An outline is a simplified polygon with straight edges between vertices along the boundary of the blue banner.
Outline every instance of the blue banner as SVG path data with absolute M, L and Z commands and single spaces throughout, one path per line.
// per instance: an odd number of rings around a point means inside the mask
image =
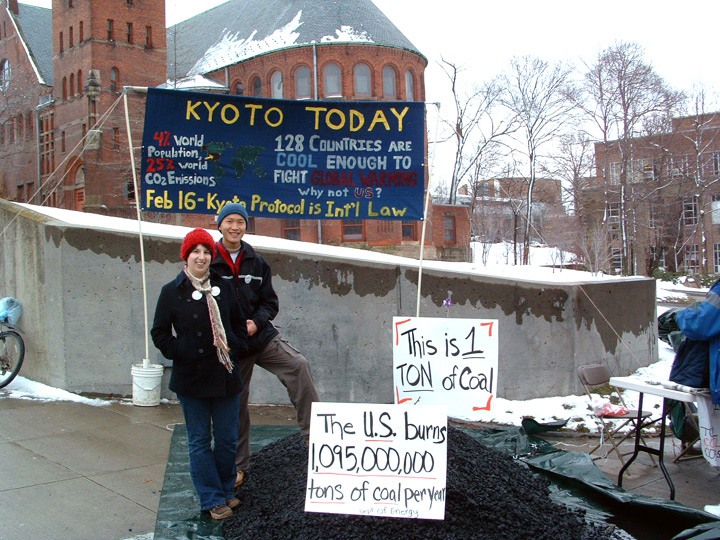
M 147 98 L 141 164 L 141 209 L 146 211 L 215 214 L 227 202 L 243 202 L 251 216 L 293 219 L 338 219 L 345 220 L 378 219 L 410 221 L 423 219 L 425 118 L 423 102 L 368 102 L 280 100 L 149 88 Z

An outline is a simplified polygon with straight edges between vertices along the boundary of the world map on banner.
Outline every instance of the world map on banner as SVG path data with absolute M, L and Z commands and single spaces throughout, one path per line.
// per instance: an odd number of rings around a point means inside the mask
M 141 167 L 141 209 L 146 211 L 215 214 L 228 202 L 243 202 L 251 216 L 293 219 L 333 219 L 348 220 L 377 219 L 411 221 L 423 219 L 425 121 L 424 104 L 420 102 L 341 102 L 280 100 L 149 88 L 147 96 Z

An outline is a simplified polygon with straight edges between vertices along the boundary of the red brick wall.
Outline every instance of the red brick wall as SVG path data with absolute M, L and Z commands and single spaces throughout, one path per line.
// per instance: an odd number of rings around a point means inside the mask
M 91 69 L 99 73 L 101 92 L 97 102 L 96 121 L 115 104 L 122 93 L 123 86 L 156 86 L 166 81 L 166 38 L 164 0 L 133 0 L 132 4 L 110 0 L 76 1 L 71 9 L 66 0 L 53 0 L 53 54 L 55 78 L 54 93 L 58 144 L 56 162 L 66 161 L 63 171 L 65 178 L 52 178 L 50 184 L 67 186 L 64 192 L 59 192 L 59 206 L 74 208 L 73 190 L 84 189 L 85 207 L 117 215 L 134 214 L 131 202 L 127 198 L 127 185 L 132 181 L 123 104 L 119 104 L 103 124 L 101 146 L 96 150 L 85 150 L 81 140 L 93 123 L 90 117 L 88 99 L 83 90 Z M 141 141 L 144 103 L 136 99 L 128 99 L 131 113 L 134 147 Z M 69 79 L 72 74 L 75 78 L 75 90 L 63 101 L 63 78 Z M 117 68 L 116 91 L 111 91 L 111 68 Z M 152 28 L 152 47 L 145 47 L 147 26 Z M 113 19 L 113 41 L 108 40 L 107 19 Z M 85 181 L 75 177 L 79 162 L 83 165 Z M 127 23 L 133 24 L 132 43 L 128 42 Z M 65 133 L 65 153 L 61 152 L 59 138 Z M 73 37 L 73 47 L 69 42 L 71 26 Z M 60 49 L 60 32 L 63 36 L 62 53 Z M 83 80 L 78 81 L 78 70 Z M 79 29 L 82 22 L 82 37 Z
M 369 66 L 371 73 L 371 96 L 362 96 L 366 100 L 383 100 L 382 68 L 389 65 L 395 68 L 398 93 L 397 100 L 406 100 L 405 83 L 405 71 L 410 70 L 414 76 L 414 101 L 421 101 L 425 100 L 424 85 L 424 71 L 426 63 L 424 58 L 414 53 L 370 44 L 359 45 L 351 44 L 321 44 L 316 47 L 318 74 L 318 99 L 323 99 L 324 94 L 322 68 L 333 61 L 341 67 L 342 93 L 344 99 L 355 99 L 353 87 L 353 67 L 360 62 Z M 262 81 L 263 97 L 271 97 L 270 78 L 277 69 L 283 73 L 284 99 L 295 99 L 294 78 L 294 70 L 301 66 L 307 67 L 314 79 L 314 70 L 313 47 L 298 47 L 260 56 L 229 67 L 227 78 L 223 69 L 208 75 L 234 89 L 239 82 L 245 86 L 245 95 L 252 95 L 251 82 L 257 75 Z M 315 86 L 311 80 L 311 92 Z
M 0 161 L 0 197 L 12 200 L 27 201 L 38 188 L 36 181 L 38 168 L 37 143 L 37 114 L 35 110 L 42 95 L 50 93 L 50 87 L 39 85 L 34 69 L 15 30 L 14 24 L 7 14 L 5 6 L 0 6 L 0 59 L 9 61 L 11 69 L 11 77 L 7 89 L 0 93 Z M 35 198 L 34 203 L 39 203 Z
M 433 226 L 432 229 L 432 243 L 440 253 L 456 249 L 463 250 L 469 247 L 470 232 L 470 210 L 468 206 L 454 205 L 439 205 L 434 205 L 430 214 Z M 454 217 L 455 225 L 455 237 L 454 241 L 446 240 L 444 222 L 446 216 Z M 455 260 L 458 256 L 448 257 Z

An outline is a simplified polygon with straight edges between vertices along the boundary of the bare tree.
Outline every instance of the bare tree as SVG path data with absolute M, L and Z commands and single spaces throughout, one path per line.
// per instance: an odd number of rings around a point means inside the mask
M 560 63 L 552 64 L 536 58 L 526 56 L 512 59 L 509 73 L 504 76 L 504 85 L 505 90 L 501 99 L 503 105 L 517 117 L 522 135 L 529 169 L 526 197 L 526 212 L 524 234 L 523 265 L 528 263 L 532 221 L 533 193 L 538 165 L 538 152 L 541 147 L 557 138 L 564 125 L 571 120 L 571 113 L 575 107 L 574 90 L 570 80 L 571 67 Z
M 612 249 L 612 242 L 607 229 L 601 222 L 595 222 L 591 227 L 579 234 L 578 245 L 582 257 L 589 271 L 594 274 L 601 272 L 607 272 L 610 266 Z
M 481 250 L 481 261 L 484 267 L 487 265 L 490 252 L 493 244 L 499 242 L 502 238 L 502 232 L 504 217 L 504 207 L 491 201 L 486 198 L 481 198 L 478 202 L 478 211 L 472 213 L 471 216 L 472 221 L 471 225 L 474 237 Z
M 517 170 L 518 164 L 513 162 L 506 164 L 504 169 L 499 175 L 497 183 L 499 198 L 503 203 L 503 212 L 509 214 L 508 226 L 504 227 L 503 236 L 503 240 L 511 244 L 513 253 L 513 265 L 518 265 L 519 245 L 518 237 L 522 223 L 522 217 L 525 210 L 527 187 L 526 179 L 514 177 Z
M 435 184 L 434 188 L 432 192 L 434 197 L 438 200 L 447 201 L 449 196 L 449 187 L 447 183 L 442 182 Z
M 498 119 L 496 111 L 501 90 L 496 81 L 491 81 L 473 89 L 470 93 L 463 93 L 459 79 L 462 68 L 453 63 L 443 59 L 441 66 L 450 82 L 454 108 L 454 117 L 450 120 L 443 120 L 447 134 L 441 142 L 453 140 L 455 144 L 455 154 L 448 198 L 450 205 L 455 203 L 458 188 L 463 181 L 469 177 L 471 181 L 477 181 L 480 175 L 496 162 L 495 157 L 502 144 L 502 139 L 514 130 L 513 119 Z
M 578 214 L 569 214 L 557 207 L 549 209 L 547 217 L 546 224 L 543 229 L 543 237 L 544 243 L 556 250 L 550 256 L 553 266 L 557 263 L 564 265 L 572 254 L 579 255 L 577 236 L 577 231 L 581 230 L 580 220 Z
M 563 135 L 559 139 L 557 150 L 551 154 L 549 165 L 543 169 L 544 174 L 561 180 L 563 203 L 570 214 L 577 214 L 580 207 L 579 195 L 592 181 L 591 177 L 595 168 L 595 160 L 593 144 L 588 135 L 580 131 Z
M 634 252 L 634 240 L 638 226 L 635 214 L 633 184 L 634 172 L 631 168 L 633 158 L 631 139 L 640 135 L 647 135 L 664 128 L 683 98 L 682 94 L 671 90 L 644 59 L 644 51 L 638 44 L 620 42 L 602 51 L 585 76 L 585 89 L 588 100 L 584 109 L 591 117 L 599 129 L 606 149 L 601 165 L 605 181 L 607 200 L 620 201 L 620 232 L 623 273 L 630 274 L 637 272 L 637 263 Z M 612 145 L 620 152 L 620 160 L 615 164 L 609 163 L 608 150 Z

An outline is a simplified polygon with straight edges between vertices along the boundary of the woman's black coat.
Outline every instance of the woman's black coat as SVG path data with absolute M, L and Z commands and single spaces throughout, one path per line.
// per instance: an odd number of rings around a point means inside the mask
M 237 368 L 231 374 L 219 361 L 214 343 L 208 308 L 205 297 L 198 300 L 191 298 L 195 289 L 182 270 L 175 279 L 163 286 L 158 299 L 151 335 L 155 345 L 165 357 L 173 361 L 173 367 L 168 388 L 178 394 L 201 398 L 229 396 L 240 393 L 243 384 Z M 214 297 L 218 305 L 230 350 L 230 356 L 235 365 L 247 354 L 247 340 L 246 319 L 231 286 L 211 270 L 211 285 L 219 288 L 220 293 Z

